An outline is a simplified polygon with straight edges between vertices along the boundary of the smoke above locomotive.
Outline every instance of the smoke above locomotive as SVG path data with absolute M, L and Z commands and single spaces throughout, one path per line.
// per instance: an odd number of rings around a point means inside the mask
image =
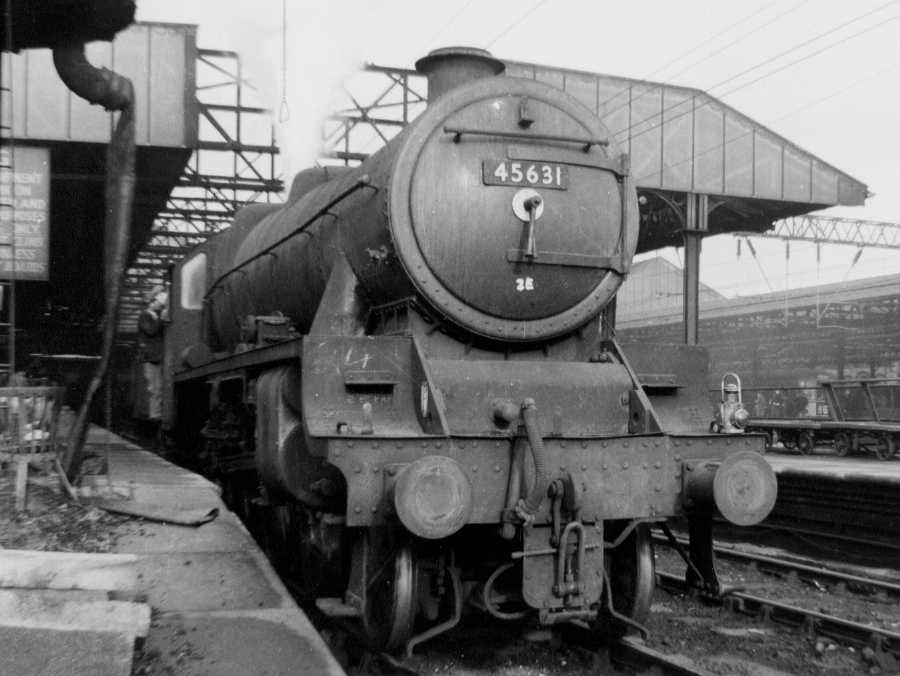
M 503 64 L 480 49 L 453 48 L 434 51 L 416 64 L 428 76 L 429 106 L 408 128 L 358 167 L 313 169 L 299 175 L 285 207 L 234 229 L 233 244 L 216 255 L 223 275 L 208 291 L 215 336 L 223 348 L 233 348 L 240 338 L 239 327 L 245 316 L 284 313 L 303 334 L 308 329 L 335 260 L 344 252 L 370 305 L 383 305 L 414 296 L 437 317 L 474 336 L 503 341 L 542 341 L 561 336 L 585 324 L 611 300 L 627 271 L 638 239 L 637 195 L 628 173 L 628 162 L 601 121 L 573 97 L 543 83 L 495 76 L 504 70 Z

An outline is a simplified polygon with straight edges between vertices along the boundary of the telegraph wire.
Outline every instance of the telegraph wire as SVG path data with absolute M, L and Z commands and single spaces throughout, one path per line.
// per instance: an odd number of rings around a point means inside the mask
M 864 83 L 877 78 L 885 73 L 900 67 L 900 60 L 863 78 L 859 78 L 821 98 L 800 106 L 772 120 L 769 124 L 775 123 L 793 116 L 807 109 L 820 104 Z M 754 133 L 753 129 L 721 143 L 717 144 L 694 154 L 686 159 L 666 167 L 670 169 L 678 167 L 714 152 L 719 152 L 725 147 L 750 136 Z M 652 173 L 638 177 L 635 181 L 640 181 L 650 177 Z
M 671 106 L 665 107 L 661 111 L 630 125 L 625 129 L 618 131 L 614 135 L 633 139 L 661 128 L 666 122 L 671 122 L 694 112 L 693 106 L 669 118 L 665 119 L 665 113 L 684 106 L 690 100 L 696 100 L 696 94 L 690 99 L 685 99 Z M 786 69 L 803 62 L 828 50 L 871 31 L 883 27 L 900 18 L 900 13 L 887 19 L 825 46 L 800 58 L 783 65 L 754 79 L 737 86 L 727 91 L 716 95 L 718 99 L 730 95 Z M 629 133 L 644 123 L 651 122 L 659 118 L 660 122 L 638 132 L 634 134 Z M 900 1 L 900 0 L 892 0 L 892 4 Z
M 665 76 L 668 80 L 683 74 L 692 68 L 719 54 L 757 32 L 798 9 L 809 2 L 809 0 L 802 0 L 784 11 L 777 14 L 768 21 L 739 36 L 719 49 L 692 63 L 673 74 Z M 605 113 L 606 115 L 610 115 L 632 104 L 636 101 L 653 92 L 657 91 L 664 85 L 660 84 L 641 93 L 629 101 Z M 621 94 L 617 94 L 600 105 L 604 106 Z M 664 66 L 645 78 L 646 79 L 665 68 Z M 742 22 L 752 18 L 757 14 L 753 14 Z M 622 93 L 629 91 L 625 89 Z
M 469 0 L 461 5 L 459 9 L 447 20 L 442 22 L 441 26 L 416 50 L 416 56 L 421 55 L 429 46 L 433 44 L 435 40 L 446 32 L 449 27 L 453 25 L 460 16 L 473 4 L 475 0 Z
M 749 31 L 740 35 L 723 46 L 698 60 L 691 63 L 675 73 L 665 76 L 670 79 L 682 74 L 694 67 L 718 55 L 747 38 L 774 23 L 785 16 L 795 11 L 811 0 L 801 0 L 799 2 Z M 767 5 L 753 14 L 737 23 L 741 23 L 753 18 L 763 10 L 769 6 Z M 649 77 L 666 68 L 664 67 L 652 73 Z
M 877 24 L 868 27 L 858 32 L 845 37 L 838 41 L 825 46 L 813 52 L 777 68 L 737 87 L 727 91 L 717 96 L 727 96 L 739 90 L 756 83 L 763 79 L 769 77 L 797 64 L 801 63 L 830 49 L 878 28 L 880 28 L 900 18 L 900 14 L 891 17 Z M 900 0 L 893 0 L 892 5 Z
M 485 45 L 485 49 L 489 49 L 497 42 L 522 23 L 538 9 L 548 1 L 546 0 L 539 0 L 523 13 L 515 20 L 504 29 L 492 40 Z
M 850 19 L 826 31 L 804 41 L 728 78 L 713 85 L 707 89 L 714 89 L 762 67 L 778 59 L 821 39 L 874 14 L 892 5 L 897 4 L 900 0 L 889 0 L 889 1 L 865 13 Z M 897 17 L 893 17 L 864 31 L 853 35 L 809 55 L 796 63 L 816 55 L 829 48 L 840 44 L 861 34 L 891 21 Z
M 760 63 L 704 89 L 705 93 L 710 93 L 713 89 L 723 86 L 736 79 L 794 51 L 810 44 L 847 26 L 871 15 L 891 5 L 897 4 L 900 0 L 891 0 L 872 10 L 856 16 L 793 47 L 765 60 Z M 784 66 L 734 88 L 723 94 L 718 94 L 717 97 L 728 95 L 746 87 L 789 67 L 797 64 L 869 31 L 879 28 L 896 19 L 900 15 L 896 15 L 884 21 L 880 22 L 792 62 Z M 637 127 L 658 117 L 663 118 L 665 113 L 682 106 L 684 100 L 637 122 L 632 123 L 625 129 L 615 133 L 618 136 L 629 133 Z M 605 118 L 631 105 L 633 101 L 653 91 L 659 91 L 665 84 L 659 84 L 630 101 L 604 113 Z M 654 126 L 639 132 L 636 136 L 652 131 L 660 126 Z M 682 113 L 671 119 L 675 119 L 687 113 Z

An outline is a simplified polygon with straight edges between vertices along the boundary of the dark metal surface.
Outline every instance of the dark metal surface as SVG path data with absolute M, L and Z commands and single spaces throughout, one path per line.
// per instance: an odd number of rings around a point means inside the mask
M 117 32 L 127 27 L 134 20 L 135 0 L 12 0 L 10 4 L 11 16 L 8 23 L 4 12 L 0 29 L 0 36 L 10 34 L 11 49 L 15 50 L 63 46 L 99 40 L 111 41 Z M 4 51 L 8 48 L 4 39 Z
M 508 149 L 489 136 L 443 142 L 433 134 L 454 120 L 482 128 L 516 130 L 519 98 L 528 97 L 530 109 L 547 130 L 602 130 L 578 104 L 538 83 L 507 81 L 501 93 L 492 80 L 481 80 L 442 97 L 412 125 L 399 153 L 390 195 L 392 213 L 391 230 L 399 259 L 422 296 L 445 316 L 476 334 L 512 341 L 534 341 L 563 334 L 585 322 L 609 300 L 622 278 L 618 274 L 585 268 L 565 268 L 505 263 L 508 247 L 524 242 L 526 226 L 510 209 L 516 187 L 469 187 L 481 183 L 481 161 L 505 156 Z M 574 165 L 585 154 L 579 149 L 559 147 L 552 161 L 569 164 L 570 186 L 568 191 L 544 191 L 544 216 L 536 222 L 537 261 L 542 251 L 621 257 L 626 270 L 634 242 L 637 209 L 626 180 L 620 185 L 612 173 Z M 545 152 L 550 149 L 535 130 L 534 145 Z M 482 226 L 487 222 L 498 224 L 488 230 Z M 361 279 L 366 274 L 357 267 Z M 459 195 L 469 196 L 460 203 Z

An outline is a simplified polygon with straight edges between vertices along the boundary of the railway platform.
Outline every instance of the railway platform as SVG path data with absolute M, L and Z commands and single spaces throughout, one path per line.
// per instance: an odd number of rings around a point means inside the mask
M 114 528 L 112 553 L 94 556 L 128 556 L 134 567 L 134 598 L 149 605 L 153 616 L 131 673 L 239 676 L 252 673 L 272 676 L 302 674 L 336 676 L 344 672 L 302 610 L 297 605 L 239 519 L 223 505 L 217 485 L 107 431 L 94 427 L 88 437 L 88 453 L 105 460 L 106 473 L 86 477 L 79 489 L 85 497 L 103 509 L 131 516 Z M 68 670 L 59 673 L 81 673 Z
M 769 453 L 765 456 L 778 477 L 779 492 L 775 507 L 767 522 L 771 524 L 789 524 L 792 528 L 805 527 L 861 539 L 893 537 L 900 534 L 900 509 L 896 497 L 900 484 L 900 462 L 893 460 L 879 460 L 871 456 L 801 455 Z
M 838 457 L 834 455 L 814 455 L 806 456 L 795 454 L 768 453 L 765 457 L 778 476 L 803 476 L 833 480 L 852 481 L 860 481 L 900 485 L 900 462 L 893 460 L 882 461 L 872 457 L 863 456 L 849 457 Z

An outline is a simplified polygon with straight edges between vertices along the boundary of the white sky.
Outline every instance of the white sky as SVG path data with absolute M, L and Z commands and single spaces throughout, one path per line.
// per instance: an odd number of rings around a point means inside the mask
M 874 195 L 863 208 L 832 210 L 836 215 L 900 222 L 900 0 L 782 0 L 720 1 L 678 0 L 318 0 L 288 0 L 288 95 L 292 128 L 280 132 L 282 153 L 295 171 L 315 158 L 310 146 L 320 133 L 319 119 L 334 109 L 338 85 L 364 62 L 407 67 L 430 49 L 451 44 L 487 47 L 498 57 L 631 77 L 660 80 L 703 89 L 866 184 Z M 866 249 L 856 266 L 849 265 L 857 251 L 852 247 L 825 246 L 817 265 L 814 244 L 793 243 L 787 267 L 783 243 L 757 240 L 754 245 L 763 263 L 764 274 L 745 248 L 739 261 L 735 241 L 728 236 L 705 241 L 701 278 L 727 295 L 757 293 L 789 286 L 900 272 L 900 252 Z M 265 103 L 277 109 L 281 96 L 282 0 L 138 0 L 138 19 L 199 24 L 199 46 L 240 51 L 250 77 L 263 88 Z M 742 72 L 764 62 L 769 63 L 741 76 Z

